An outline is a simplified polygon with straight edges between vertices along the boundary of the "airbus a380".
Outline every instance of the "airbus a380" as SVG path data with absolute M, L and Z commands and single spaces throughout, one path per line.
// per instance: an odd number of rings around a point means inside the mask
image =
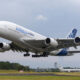
M 27 53 L 23 55 L 26 56 L 30 56 L 29 52 L 33 52 L 35 54 L 31 56 L 34 57 L 45 57 L 49 55 L 60 56 L 65 56 L 69 55 L 68 56 L 73 54 L 74 53 L 79 53 L 80 51 L 68 51 L 69 47 L 75 47 L 80 45 L 80 39 L 79 37 L 75 37 L 77 32 L 77 29 L 74 28 L 71 32 L 67 38 L 58 39 L 50 38 L 47 37 L 39 34 L 23 27 L 11 22 L 5 21 L 0 21 L 0 37 L 2 37 L 3 38 L 11 41 L 10 43 L 6 43 L 4 42 L 0 43 L 0 52 L 4 52 L 10 50 L 24 52 L 25 52 Z

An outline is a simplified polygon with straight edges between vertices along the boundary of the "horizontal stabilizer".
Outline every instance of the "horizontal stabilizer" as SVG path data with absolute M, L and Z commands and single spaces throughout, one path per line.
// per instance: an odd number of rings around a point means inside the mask
M 67 51 L 70 53 L 80 53 L 80 51 Z

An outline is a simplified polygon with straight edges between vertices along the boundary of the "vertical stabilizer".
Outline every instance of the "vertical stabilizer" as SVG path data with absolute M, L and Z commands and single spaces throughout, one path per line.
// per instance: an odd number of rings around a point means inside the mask
M 77 33 L 77 29 L 75 28 L 73 29 L 72 30 L 67 37 L 68 38 L 75 38 Z

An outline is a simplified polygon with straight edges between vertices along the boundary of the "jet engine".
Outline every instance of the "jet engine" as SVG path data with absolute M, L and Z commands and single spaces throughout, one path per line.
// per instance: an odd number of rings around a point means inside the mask
M 52 38 L 47 38 L 45 41 L 45 45 L 47 46 L 51 46 L 56 47 L 58 46 L 58 42 L 54 39 Z
M 75 43 L 80 43 L 80 37 L 76 37 L 75 39 Z
M 10 45 L 6 43 L 0 43 L 0 52 L 8 51 L 10 49 Z

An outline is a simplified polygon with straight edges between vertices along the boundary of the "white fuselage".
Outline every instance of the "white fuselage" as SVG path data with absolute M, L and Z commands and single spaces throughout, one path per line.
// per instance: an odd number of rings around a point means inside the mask
M 46 39 L 46 37 L 34 32 L 23 27 L 10 22 L 4 21 L 0 21 L 0 37 L 4 38 L 16 43 L 18 45 L 25 49 L 29 49 L 30 51 L 35 52 L 37 50 L 38 50 L 36 46 L 33 46 L 29 44 L 24 42 L 24 38 L 26 38 L 28 41 L 28 39 L 31 40 L 29 39 L 34 40 Z M 40 50 L 40 49 L 39 48 L 39 50 Z

